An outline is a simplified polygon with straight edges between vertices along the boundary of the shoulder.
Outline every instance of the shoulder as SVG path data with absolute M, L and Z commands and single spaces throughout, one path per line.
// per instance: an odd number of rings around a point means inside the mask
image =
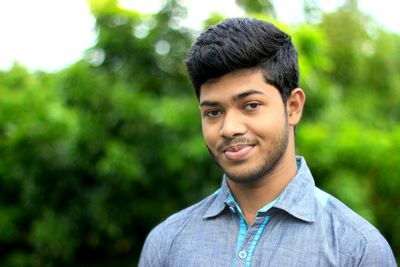
M 183 228 L 188 222 L 197 220 L 202 218 L 206 212 L 210 207 L 216 199 L 219 191 L 218 191 L 213 194 L 207 197 L 199 202 L 180 211 L 170 216 L 164 221 L 157 226 L 154 230 L 155 231 L 159 229 L 165 232 L 165 230 L 173 234 L 181 228 Z
M 145 241 L 140 258 L 139 266 L 163 266 L 163 263 L 174 240 L 190 223 L 202 219 L 204 214 L 216 198 L 216 194 L 214 193 L 201 201 L 172 215 L 152 229 Z
M 316 189 L 316 196 L 322 217 L 325 218 L 325 225 L 329 227 L 336 237 L 338 246 L 340 253 L 344 258 L 343 262 L 346 262 L 345 266 L 396 266 L 392 251 L 388 243 L 378 230 L 369 222 L 351 209 L 339 200 L 331 195 L 317 188 Z

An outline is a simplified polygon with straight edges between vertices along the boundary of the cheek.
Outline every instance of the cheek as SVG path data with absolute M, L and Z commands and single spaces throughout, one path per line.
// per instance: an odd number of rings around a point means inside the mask
M 218 127 L 210 127 L 212 126 L 202 124 L 202 133 L 206 144 L 213 150 L 216 145 L 216 144 L 218 141 L 219 134 L 217 128 Z
M 284 128 L 285 126 L 285 117 L 281 114 L 270 114 L 269 116 L 265 116 L 257 120 L 257 123 L 253 123 L 251 127 L 251 132 L 256 135 L 262 139 L 266 139 L 268 140 L 275 137 L 275 136 L 280 134 Z

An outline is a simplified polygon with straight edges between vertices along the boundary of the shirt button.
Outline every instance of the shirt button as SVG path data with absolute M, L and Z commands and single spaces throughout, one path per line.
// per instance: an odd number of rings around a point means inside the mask
M 240 259 L 243 259 L 247 257 L 247 255 L 246 251 L 242 251 L 244 250 L 240 251 L 238 255 Z

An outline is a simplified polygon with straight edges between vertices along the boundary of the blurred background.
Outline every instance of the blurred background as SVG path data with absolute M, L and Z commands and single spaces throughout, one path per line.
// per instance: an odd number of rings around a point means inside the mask
M 229 16 L 250 16 L 273 22 L 291 35 L 300 55 L 301 86 L 307 94 L 307 101 L 302 121 L 297 129 L 297 151 L 307 159 L 318 186 L 336 196 L 376 226 L 388 240 L 398 261 L 400 257 L 400 125 L 400 33 L 399 24 L 386 23 L 395 7 L 366 5 L 374 1 L 349 0 L 321 2 L 316 0 L 292 1 L 250 0 L 222 1 L 157 0 L 145 1 L 89 0 L 72 0 L 74 13 L 68 13 L 68 6 L 61 1 L 2 1 L 0 8 L 0 182 L 0 267 L 39 266 L 136 266 L 145 237 L 154 226 L 168 216 L 214 192 L 220 185 L 221 172 L 210 159 L 202 139 L 196 98 L 184 68 L 183 61 L 192 42 L 202 29 Z M 49 30 L 40 34 L 38 28 Z

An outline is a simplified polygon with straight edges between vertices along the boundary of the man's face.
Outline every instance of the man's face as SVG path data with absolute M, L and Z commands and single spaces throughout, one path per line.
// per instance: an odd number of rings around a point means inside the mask
M 200 97 L 200 105 L 202 120 L 202 130 L 205 141 L 212 156 L 232 181 L 240 183 L 254 183 L 271 173 L 280 161 L 288 146 L 289 131 L 287 113 L 280 94 L 276 88 L 265 82 L 261 71 L 251 70 L 246 70 L 227 74 L 216 80 L 202 85 Z

